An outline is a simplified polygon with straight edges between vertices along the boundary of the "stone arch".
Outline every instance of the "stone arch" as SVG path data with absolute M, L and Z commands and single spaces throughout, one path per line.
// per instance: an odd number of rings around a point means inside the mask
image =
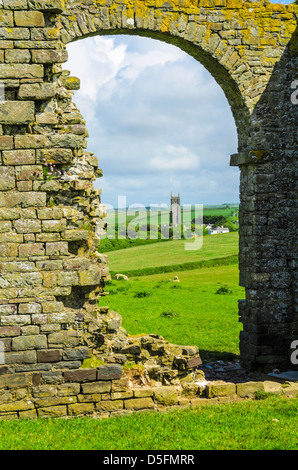
M 66 44 L 83 37 L 98 34 L 142 34 L 178 45 L 202 63 L 222 87 L 232 108 L 239 135 L 239 152 L 231 157 L 231 163 L 241 169 L 240 283 L 246 288 L 246 300 L 239 302 L 240 319 L 244 327 L 240 340 L 241 358 L 245 368 L 263 370 L 298 368 L 291 358 L 291 346 L 298 336 L 298 322 L 295 307 L 295 251 L 296 227 L 293 211 L 295 204 L 295 167 L 297 104 L 293 96 L 297 67 L 297 4 L 284 5 L 238 0 L 3 0 L 0 13 L 0 79 L 4 84 L 6 101 L 0 106 L 0 177 L 0 340 L 5 352 L 5 362 L 1 365 L 0 387 L 7 391 L 9 404 L 0 404 L 0 413 L 12 413 L 18 417 L 45 413 L 38 387 L 54 383 L 57 409 L 62 415 L 108 410 L 96 402 L 80 404 L 63 398 L 65 382 L 74 383 L 71 395 L 125 391 L 127 386 L 121 380 L 123 360 L 156 360 L 150 372 L 166 384 L 194 370 L 201 361 L 197 348 L 178 348 L 157 337 L 149 336 L 131 340 L 121 326 L 121 318 L 117 313 L 97 306 L 98 296 L 104 295 L 104 285 L 108 275 L 107 258 L 98 253 L 98 235 L 104 228 L 104 208 L 100 202 L 100 191 L 93 189 L 93 180 L 101 175 L 96 157 L 87 150 L 87 132 L 83 118 L 72 101 L 72 93 L 79 83 L 61 68 L 67 57 Z M 94 351 L 104 362 L 104 366 L 84 370 L 79 366 Z M 17 402 L 11 388 L 26 387 L 27 393 L 34 400 Z M 138 409 L 137 393 L 130 402 L 121 402 L 123 408 Z M 111 399 L 109 411 L 117 410 Z

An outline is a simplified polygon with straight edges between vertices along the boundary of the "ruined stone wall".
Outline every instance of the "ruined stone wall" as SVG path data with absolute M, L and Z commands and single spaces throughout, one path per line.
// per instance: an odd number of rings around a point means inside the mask
M 240 344 L 243 363 L 249 368 L 288 367 L 290 354 L 290 341 L 298 336 L 294 296 L 295 221 L 293 214 L 295 199 L 295 165 L 297 107 L 291 101 L 291 85 L 296 73 L 297 44 L 295 34 L 297 7 L 274 5 L 264 2 L 225 0 L 126 1 L 100 0 L 93 1 L 3 0 L 0 10 L 0 80 L 4 86 L 5 96 L 0 108 L 0 343 L 4 351 L 0 374 L 0 414 L 12 413 L 14 417 L 35 414 L 41 408 L 53 406 L 53 415 L 70 413 L 72 404 L 81 411 L 95 409 L 101 400 L 115 400 L 114 392 L 133 393 L 125 398 L 140 399 L 121 380 L 123 367 L 129 362 L 142 364 L 146 372 L 144 380 L 172 386 L 191 373 L 193 378 L 200 361 L 198 348 L 171 345 L 161 337 L 150 336 L 131 339 L 121 324 L 121 317 L 107 308 L 98 308 L 98 297 L 105 295 L 104 284 L 109 275 L 107 257 L 99 253 L 100 235 L 104 229 L 105 210 L 100 201 L 100 191 L 93 188 L 93 181 L 102 175 L 97 158 L 87 150 L 87 132 L 84 119 L 71 99 L 80 81 L 62 68 L 67 56 L 66 43 L 95 34 L 140 34 L 178 45 L 202 63 L 224 89 L 234 115 L 239 137 L 239 154 L 232 156 L 231 163 L 241 168 L 241 189 L 240 265 L 241 282 L 246 288 L 246 300 L 240 303 L 241 320 L 244 326 Z M 102 361 L 100 367 L 83 369 L 80 365 L 92 356 Z

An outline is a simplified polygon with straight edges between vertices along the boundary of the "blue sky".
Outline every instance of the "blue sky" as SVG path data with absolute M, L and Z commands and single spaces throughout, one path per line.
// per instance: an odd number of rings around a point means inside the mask
M 79 41 L 68 45 L 69 59 L 64 67 L 81 80 L 81 90 L 75 93 L 74 100 L 86 120 L 89 133 L 88 148 L 98 157 L 104 176 L 95 182 L 95 187 L 102 187 L 102 203 L 118 207 L 118 197 L 126 197 L 127 205 L 138 204 L 169 204 L 170 193 L 181 193 L 181 204 L 217 204 L 239 202 L 239 169 L 229 166 L 230 155 L 237 152 L 237 136 L 235 124 L 230 108 L 223 91 L 203 66 L 178 48 L 160 41 L 136 36 L 98 36 Z

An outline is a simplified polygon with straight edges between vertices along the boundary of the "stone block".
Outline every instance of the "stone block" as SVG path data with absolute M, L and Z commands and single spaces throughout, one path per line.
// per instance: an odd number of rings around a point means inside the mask
M 40 64 L 51 64 L 67 62 L 68 58 L 68 54 L 67 50 L 51 50 L 47 49 L 49 50 L 32 50 L 32 59 L 33 63 Z
M 131 410 L 135 411 L 140 410 L 144 410 L 148 409 L 149 410 L 153 410 L 155 407 L 154 403 L 151 397 L 146 397 L 142 398 L 138 398 L 128 399 L 124 401 L 124 408 L 127 410 Z
M 87 271 L 80 271 L 79 274 L 79 284 L 82 286 L 87 286 L 98 285 L 100 284 L 101 276 L 100 270 L 92 270 Z
M 111 390 L 111 382 L 109 381 L 100 381 L 96 382 L 93 382 L 82 384 L 82 393 L 85 394 L 96 394 L 109 393 Z
M 122 366 L 118 364 L 105 364 L 107 365 L 100 366 L 97 370 L 97 380 L 118 380 L 121 378 L 122 374 Z
M 22 351 L 16 352 L 18 351 L 7 352 L 5 355 L 5 362 L 7 365 L 12 364 L 35 364 L 36 362 L 36 351 L 34 350 L 28 350 L 26 351 Z
M 121 410 L 124 408 L 124 404 L 123 400 L 113 400 L 109 401 L 103 400 L 96 404 L 96 409 L 97 411 L 106 412 L 113 412 Z
M 21 332 L 21 330 L 19 326 L 3 326 L 5 327 L 0 327 L 0 338 L 10 337 L 19 336 Z
M 0 10 L 0 22 L 1 26 L 6 27 L 12 27 L 14 26 L 13 13 L 13 12 L 6 10 L 2 10 L 4 9 Z
M 32 396 L 36 398 L 40 398 L 53 397 L 55 396 L 57 391 L 57 387 L 53 385 L 40 385 L 32 388 Z
M 0 167 L 0 191 L 8 191 L 15 188 L 16 181 L 15 176 L 15 172 L 14 168 L 8 167 Z
M 70 259 L 67 260 L 63 262 L 63 268 L 67 271 L 77 271 L 88 270 L 90 266 L 90 262 L 87 258 L 77 257 L 76 258 Z
M 25 134 L 23 135 L 16 135 L 15 138 L 15 148 L 18 149 L 33 149 L 47 147 L 49 144 L 49 140 L 47 136 L 39 134 Z
M 55 243 L 53 242 L 49 242 L 47 243 L 46 244 L 46 255 L 52 256 L 67 255 L 68 255 L 68 243 L 66 242 L 59 242 Z
M 31 84 L 22 84 L 19 89 L 18 98 L 25 100 L 49 100 L 55 96 L 55 83 L 33 83 Z
M 64 349 L 63 354 L 63 360 L 67 361 L 70 360 L 70 361 L 75 360 L 83 361 L 85 359 L 89 358 L 89 349 L 86 347 L 77 347 L 79 348 Z
M 32 335 L 30 336 L 22 336 L 14 338 L 13 337 L 12 344 L 12 350 L 15 351 L 24 351 L 34 349 L 43 349 L 47 348 L 47 339 L 46 335 Z
M 30 180 L 42 180 L 43 178 L 43 169 L 41 165 L 26 165 L 24 166 L 16 166 L 15 171 L 16 175 L 16 179 L 25 181 Z
M 9 49 L 5 51 L 5 59 L 7 63 L 29 63 L 31 59 L 31 55 L 29 50 L 25 49 Z
M 66 226 L 66 220 L 64 219 L 61 219 L 57 220 L 43 220 L 42 223 L 42 231 L 45 232 L 61 232 L 65 230 Z
M 12 223 L 8 221 L 0 221 L 0 233 L 9 232 L 11 231 L 12 227 Z M 1 172 L 1 166 L 0 168 L 0 174 Z
M 14 142 L 13 141 L 13 136 L 7 136 L 3 135 L 5 136 L 0 136 L 0 151 L 4 150 L 8 150 L 13 149 Z
M 41 163 L 44 159 L 47 163 L 60 164 L 67 164 L 71 162 L 73 158 L 73 153 L 71 149 L 67 148 L 57 148 L 55 149 L 46 149 L 40 150 L 39 155 L 39 159 Z M 1 118 L 1 113 L 0 116 Z
M 0 123 L 9 125 L 26 124 L 34 122 L 35 112 L 35 106 L 34 102 L 30 101 L 23 102 L 21 101 L 7 101 L 0 104 Z M 34 160 L 32 163 L 35 163 L 35 157 Z M 4 159 L 4 163 L 11 164 L 7 163 Z
M 28 5 L 30 9 L 34 9 L 46 12 L 60 12 L 64 11 L 65 6 L 64 5 L 64 1 L 62 0 L 29 0 Z M 4 0 L 7 1 L 9 0 Z
M 96 369 L 78 369 L 80 370 L 70 371 L 65 371 L 63 374 L 65 383 L 66 382 L 81 382 L 79 383 L 87 382 L 91 382 L 95 380 L 96 380 Z
M 19 80 L 22 79 L 30 79 L 43 78 L 44 70 L 43 65 L 35 64 L 2 64 L 0 70 L 0 79 L 12 79 L 14 78 Z M 17 32 L 17 28 L 14 28 L 13 32 Z
M 157 403 L 162 405 L 167 406 L 178 404 L 179 398 L 178 393 L 175 387 L 170 386 L 166 386 L 164 387 L 159 387 L 155 389 L 153 394 L 154 400 Z
M 62 357 L 62 353 L 61 350 L 57 349 L 44 349 L 46 350 L 37 351 L 37 362 L 46 363 L 50 363 L 57 362 L 61 361 Z
M 3 3 L 5 9 L 10 10 L 14 10 L 25 9 L 28 7 L 27 0 L 4 0 L 0 3 Z
M 4 193 L 0 194 L 0 207 L 7 208 L 19 207 L 24 208 L 33 207 L 33 206 L 37 207 L 41 207 L 46 205 L 46 192 L 19 192 L 15 191 L 15 192 Z
M 68 383 L 59 385 L 58 384 L 57 395 L 63 397 L 72 396 L 72 395 L 76 396 L 80 393 L 80 389 L 81 387 L 79 383 Z
M 73 330 L 68 330 L 64 331 L 60 331 L 48 334 L 48 342 L 49 346 L 53 347 L 54 346 L 57 348 L 69 348 L 78 346 L 79 342 L 78 336 L 78 332 Z
M 236 393 L 236 385 L 232 383 L 223 383 L 217 382 L 219 383 L 212 383 L 207 385 L 206 388 L 206 393 L 208 398 L 217 397 L 234 397 Z
M 19 219 L 15 221 L 14 222 L 14 228 L 16 229 L 17 233 L 36 233 L 41 232 L 41 223 L 39 220 L 25 219 Z
M 17 305 L 11 304 L 6 305 L 4 304 L 5 305 L 0 305 L 0 316 L 3 315 L 13 315 L 17 314 Z
M 89 230 L 73 229 L 71 230 L 65 230 L 62 234 L 63 239 L 69 241 L 75 241 L 88 240 L 89 238 Z
M 263 382 L 248 382 L 244 383 L 240 383 L 236 385 L 236 392 L 239 397 L 244 398 L 254 398 L 256 392 L 263 392 L 264 390 L 264 386 Z
M 44 27 L 45 25 L 44 16 L 42 12 L 36 11 L 15 11 L 14 16 L 15 20 L 15 24 L 16 26 L 25 27 Z
M 41 305 L 42 304 L 33 302 L 31 303 L 23 303 L 19 305 L 19 313 L 22 314 L 39 314 L 41 311 Z
M 94 412 L 95 408 L 94 404 L 92 403 L 78 403 L 74 404 L 68 405 L 68 414 L 71 416 L 75 416 L 82 415 L 91 414 Z
M 43 418 L 53 418 L 62 417 L 67 415 L 67 406 L 65 405 L 58 405 L 56 406 L 48 406 L 43 408 L 39 408 L 37 412 L 38 412 L 38 417 Z
M 30 410 L 34 409 L 34 405 L 33 401 L 27 400 L 20 400 L 18 401 L 4 404 L 0 405 L 0 412 L 6 412 L 19 411 Z
M 25 257 L 37 256 L 41 256 L 45 255 L 45 251 L 44 246 L 42 243 L 26 243 L 19 246 L 19 256 L 24 258 Z
M 3 151 L 3 163 L 6 165 L 30 165 L 35 164 L 36 159 L 34 150 L 13 150 L 9 151 Z M 1 113 L 1 104 L 0 106 L 0 115 Z

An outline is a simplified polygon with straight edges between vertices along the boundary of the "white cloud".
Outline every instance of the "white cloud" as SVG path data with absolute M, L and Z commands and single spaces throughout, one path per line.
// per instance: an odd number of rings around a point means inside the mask
M 237 151 L 236 127 L 227 101 L 221 89 L 207 71 L 196 61 L 178 48 L 162 42 L 134 36 L 106 36 L 89 38 L 69 45 L 69 60 L 65 67 L 81 79 L 81 90 L 75 93 L 74 100 L 86 120 L 89 133 L 88 148 L 98 156 L 105 177 L 95 183 L 96 187 L 102 187 L 102 202 L 115 205 L 119 194 L 127 194 L 128 204 L 136 202 L 145 204 L 167 202 L 170 193 L 180 191 L 185 203 L 211 203 L 238 201 L 239 169 L 229 167 L 229 156 Z
M 172 145 L 167 145 L 164 149 L 163 153 L 153 158 L 149 163 L 149 167 L 154 169 L 156 171 L 175 171 L 184 172 L 194 170 L 198 170 L 199 166 L 199 157 L 191 152 L 188 148 L 184 147 L 176 147 Z

